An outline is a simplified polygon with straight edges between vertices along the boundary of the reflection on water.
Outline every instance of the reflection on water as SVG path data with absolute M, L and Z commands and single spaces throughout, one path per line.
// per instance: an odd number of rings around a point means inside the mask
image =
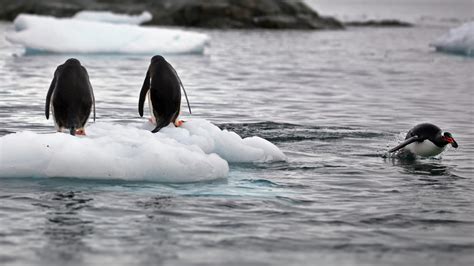
M 407 156 L 405 155 L 401 157 L 399 156 L 385 159 L 386 161 L 390 161 L 394 166 L 398 166 L 402 168 L 404 173 L 409 174 L 418 175 L 445 176 L 454 177 L 455 175 L 451 174 L 451 167 L 444 165 L 440 159 L 433 158 L 421 159 L 411 155 Z
M 450 169 L 450 168 L 444 165 L 437 163 L 401 163 L 403 164 L 399 164 L 408 172 L 406 173 L 417 174 L 423 174 L 435 176 L 451 176 Z
M 48 262 L 67 261 L 74 264 L 80 263 L 83 259 L 83 257 L 89 250 L 83 239 L 94 233 L 94 228 L 92 222 L 87 220 L 83 219 L 79 213 L 82 208 L 87 207 L 89 203 L 92 199 L 81 197 L 81 193 L 69 191 L 64 193 L 60 192 L 48 194 L 41 204 L 36 205 L 45 211 L 45 223 L 43 228 L 42 228 L 46 241 L 43 247 L 39 248 L 37 252 L 40 260 L 46 263 Z

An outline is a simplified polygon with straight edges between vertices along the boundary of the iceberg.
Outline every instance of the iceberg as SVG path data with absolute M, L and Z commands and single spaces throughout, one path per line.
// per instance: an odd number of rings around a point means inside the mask
M 200 119 L 186 121 L 182 127 L 176 128 L 170 125 L 154 135 L 148 130 L 154 126 L 149 123 L 142 125 L 121 125 L 109 123 L 95 123 L 87 128 L 87 137 L 77 137 L 62 133 L 52 133 L 42 134 L 29 131 L 9 134 L 0 138 L 0 178 L 51 178 L 56 177 L 98 179 L 117 179 L 135 181 L 146 181 L 180 183 L 205 181 L 226 178 L 229 171 L 229 163 L 238 162 L 266 162 L 287 160 L 285 155 L 273 144 L 259 137 L 242 138 L 233 132 L 222 130 L 208 121 Z
M 474 56 L 474 21 L 470 21 L 456 28 L 450 29 L 449 32 L 442 36 L 429 45 L 435 47 L 437 51 L 452 53 L 462 54 L 470 56 Z
M 116 24 L 129 24 L 138 25 L 150 21 L 152 17 L 151 13 L 147 11 L 142 12 L 140 15 L 135 15 L 119 14 L 108 11 L 81 11 L 77 13 L 71 18 L 79 20 L 92 21 L 106 22 Z
M 203 53 L 209 41 L 208 35 L 176 29 L 152 27 L 145 27 L 134 25 L 115 24 L 90 21 L 85 21 L 68 18 L 57 18 L 45 16 L 19 14 L 14 21 L 14 31 L 7 33 L 6 39 L 13 43 L 25 46 L 27 54 L 42 53 L 69 53 L 146 54 L 168 54 L 191 53 Z

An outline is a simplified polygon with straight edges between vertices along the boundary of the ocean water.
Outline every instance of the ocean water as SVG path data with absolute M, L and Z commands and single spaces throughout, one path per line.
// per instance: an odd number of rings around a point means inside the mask
M 305 2 L 323 15 L 329 15 L 334 16 L 343 21 L 363 20 L 372 19 L 395 19 L 408 22 L 425 25 L 435 25 L 458 24 L 461 22 L 474 19 L 474 14 L 472 11 L 474 8 L 474 1 L 470 0 L 306 0 Z
M 349 28 L 343 31 L 242 31 L 198 30 L 211 35 L 211 45 L 203 55 L 175 55 L 166 57 L 176 68 L 187 90 L 193 109 L 193 117 L 206 119 L 223 128 L 237 132 L 241 136 L 260 136 L 277 145 L 288 157 L 288 162 L 231 164 L 228 179 L 184 184 L 106 180 L 19 178 L 0 178 L 0 264 L 6 265 L 372 265 L 471 265 L 474 261 L 474 187 L 473 58 L 437 53 L 427 45 L 457 23 L 442 17 L 436 23 L 422 24 L 412 28 Z M 23 131 L 53 132 L 53 123 L 44 118 L 44 100 L 55 68 L 69 57 L 77 57 L 88 68 L 97 101 L 97 121 L 124 124 L 145 120 L 137 114 L 138 96 L 150 56 L 108 55 L 22 55 L 22 48 L 6 43 L 3 37 L 13 24 L 1 23 L 0 31 L 0 135 Z M 451 132 L 460 145 L 458 149 L 448 149 L 441 158 L 407 161 L 384 157 L 385 151 L 394 146 L 408 129 L 420 122 L 432 122 Z M 372 11 L 377 13 L 377 5 L 372 3 Z

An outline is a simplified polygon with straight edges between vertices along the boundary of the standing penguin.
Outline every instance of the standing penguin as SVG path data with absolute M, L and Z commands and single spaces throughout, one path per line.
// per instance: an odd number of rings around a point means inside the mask
M 94 122 L 96 117 L 95 110 L 95 100 L 92 87 L 90 83 L 88 74 L 86 70 L 77 59 L 70 58 L 63 64 L 58 66 L 54 74 L 54 77 L 49 88 L 46 99 L 45 112 L 46 118 L 49 119 L 49 110 L 51 105 L 52 112 L 57 130 L 61 133 L 64 129 L 68 129 L 71 135 L 85 135 L 84 127 L 90 115 L 92 108 L 94 112 L 93 116 Z
M 424 157 L 428 157 L 435 156 L 441 153 L 449 143 L 452 147 L 457 148 L 458 144 L 457 143 L 449 132 L 443 132 L 440 128 L 435 125 L 428 123 L 423 123 L 417 125 L 408 132 L 406 136 L 405 141 L 388 151 L 391 153 L 395 152 L 403 148 L 416 155 Z
M 143 108 L 145 99 L 148 95 L 152 118 L 152 122 L 156 123 L 156 127 L 151 131 L 155 133 L 172 122 L 176 127 L 182 125 L 183 121 L 177 119 L 180 113 L 181 97 L 181 86 L 184 91 L 190 114 L 191 110 L 186 92 L 174 68 L 160 55 L 152 56 L 151 62 L 148 68 L 142 88 L 140 92 L 138 109 L 141 117 L 143 117 Z

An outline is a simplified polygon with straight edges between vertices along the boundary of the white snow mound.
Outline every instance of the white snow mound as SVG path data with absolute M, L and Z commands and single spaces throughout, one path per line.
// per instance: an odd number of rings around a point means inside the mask
M 106 22 L 116 24 L 127 24 L 138 25 L 150 21 L 152 18 L 152 14 L 146 10 L 139 15 L 131 15 L 114 13 L 109 11 L 85 11 L 81 11 L 77 13 L 72 17 L 73 19 L 91 21 L 95 21 Z
M 181 128 L 168 127 L 155 134 L 151 133 L 147 128 L 152 128 L 150 124 L 139 127 L 128 125 L 127 126 L 107 123 L 95 123 L 86 129 L 88 135 L 84 137 L 76 137 L 62 133 L 39 134 L 28 131 L 6 135 L 0 138 L 0 177 L 60 177 L 98 179 L 114 179 L 180 183 L 204 181 L 225 178 L 229 170 L 228 162 L 260 162 L 286 160 L 285 156 L 276 146 L 261 138 L 253 137 L 242 139 L 235 133 L 220 129 L 206 120 L 189 120 Z
M 450 29 L 449 32 L 442 36 L 429 45 L 436 48 L 436 50 L 443 52 L 455 53 L 462 54 L 470 56 L 474 56 L 474 21 L 470 21 L 456 28 Z
M 27 54 L 42 53 L 65 53 L 130 54 L 168 54 L 191 53 L 203 53 L 209 41 L 208 35 L 176 29 L 171 29 L 159 27 L 145 27 L 134 25 L 117 24 L 89 21 L 85 21 L 68 18 L 57 18 L 44 16 L 20 14 L 14 21 L 15 31 L 7 33 L 6 39 L 13 43 L 25 46 Z

